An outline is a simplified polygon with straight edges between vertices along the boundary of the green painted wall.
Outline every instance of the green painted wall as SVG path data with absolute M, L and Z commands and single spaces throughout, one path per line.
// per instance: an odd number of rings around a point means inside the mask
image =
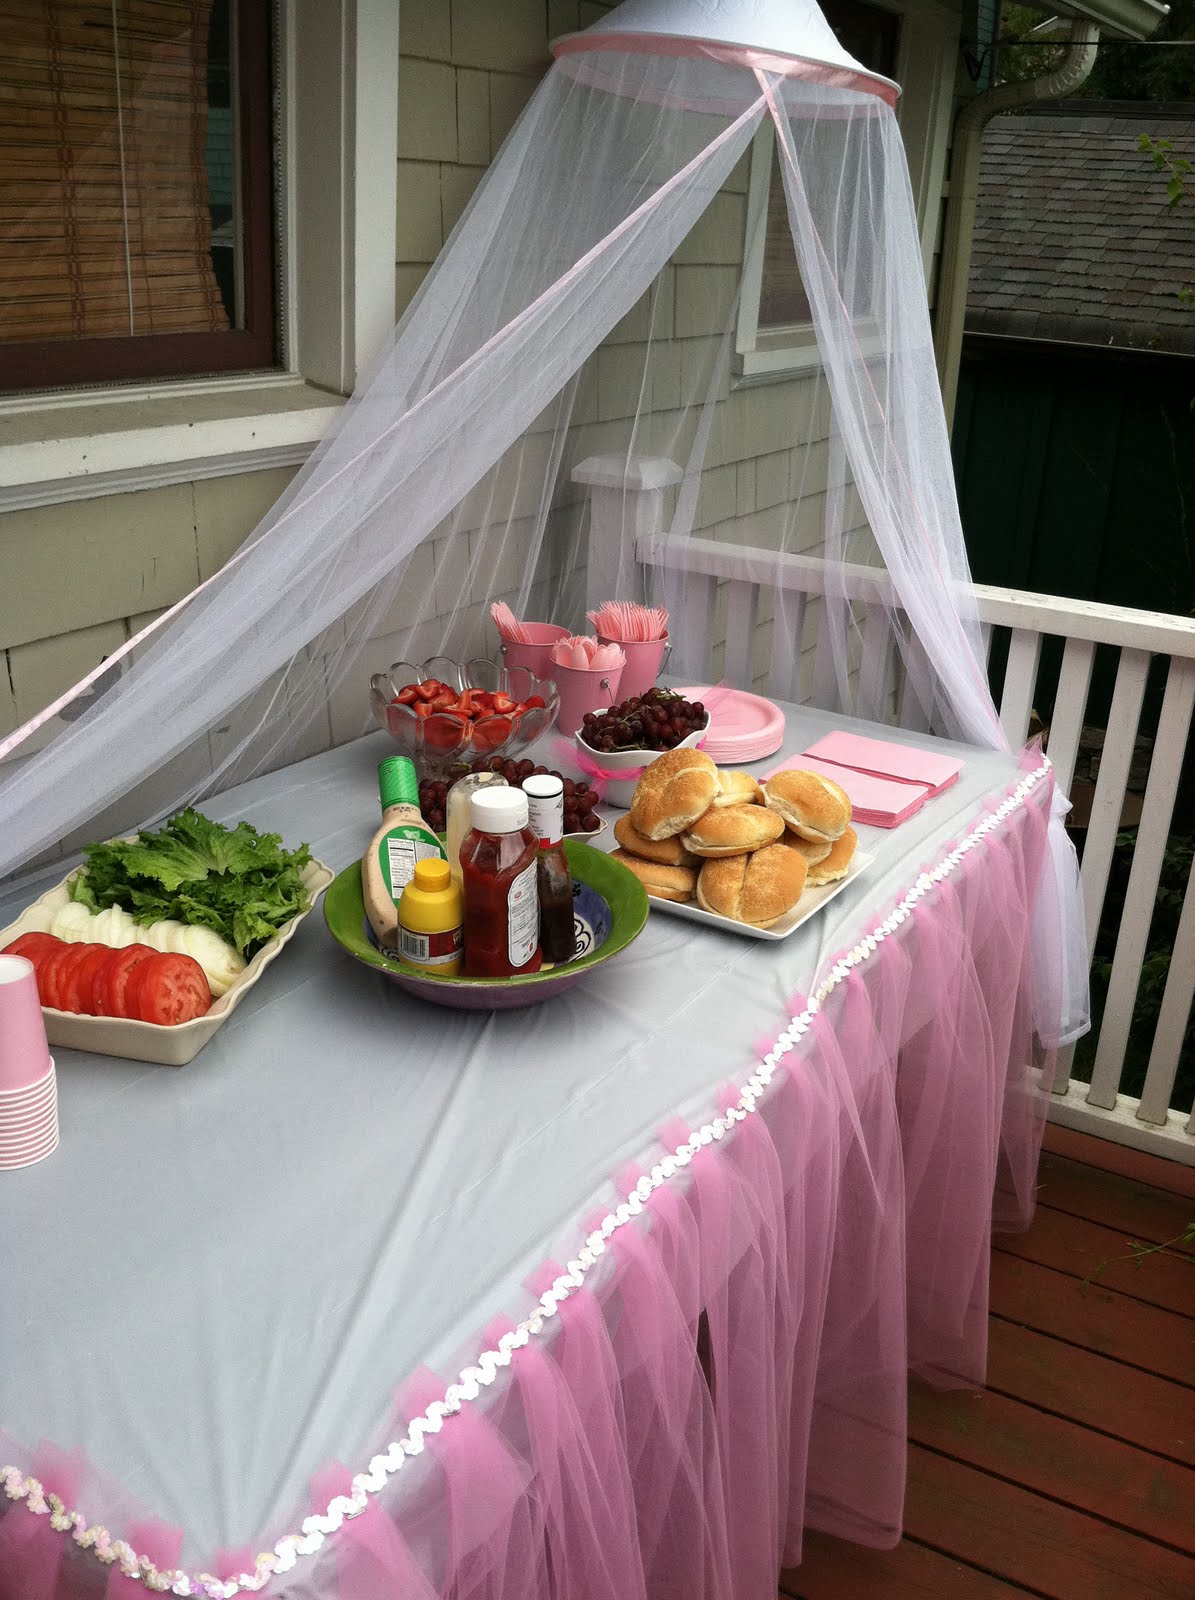
M 1192 615 L 1195 606 L 1195 360 L 971 339 L 965 345 L 954 434 L 954 456 L 963 521 L 975 581 L 1141 608 Z M 1092 712 L 1110 698 L 1113 664 L 1098 659 Z M 1155 714 L 1160 691 L 1154 686 L 1147 708 L 1147 723 Z M 1061 655 L 1046 649 L 1045 664 Z M 1037 709 L 1048 716 L 1049 696 Z

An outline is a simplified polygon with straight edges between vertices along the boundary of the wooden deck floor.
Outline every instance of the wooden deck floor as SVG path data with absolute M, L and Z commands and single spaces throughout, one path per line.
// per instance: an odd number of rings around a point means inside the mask
M 1195 1598 L 1195 1264 L 1155 1255 L 1140 1266 L 1117 1260 L 1084 1292 L 1083 1281 L 1101 1261 L 1124 1255 L 1130 1240 L 1160 1242 L 1176 1237 L 1195 1216 L 1195 1172 L 1059 1129 L 1050 1129 L 1041 1165 L 1038 1214 L 1028 1234 L 999 1241 L 993 1255 L 988 1391 L 942 1394 L 916 1384 L 910 1392 L 910 1452 L 904 1540 L 894 1552 L 871 1552 L 813 1534 L 802 1567 L 781 1574 L 780 1595 L 795 1600 L 1176 1600 Z

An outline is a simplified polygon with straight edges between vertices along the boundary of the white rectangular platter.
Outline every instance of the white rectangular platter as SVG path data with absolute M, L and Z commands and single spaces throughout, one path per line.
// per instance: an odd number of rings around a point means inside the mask
M 280 953 L 335 875 L 330 868 L 313 858 L 303 872 L 302 881 L 310 900 L 309 909 L 292 918 L 258 951 L 223 996 L 215 1000 L 207 1013 L 189 1022 L 168 1026 L 121 1018 L 89 1016 L 42 1006 L 48 1044 L 153 1064 L 180 1066 L 190 1063 Z M 26 909 L 16 921 L 0 932 L 0 950 L 25 932 L 46 929 L 49 915 L 70 900 L 68 885 L 74 874 L 70 874 Z
M 872 854 L 857 849 L 843 878 L 823 886 L 807 889 L 790 912 L 770 928 L 760 928 L 707 911 L 694 902 L 682 903 L 651 897 L 649 903 L 651 912 L 663 912 L 742 936 L 768 941 L 783 940 L 792 934 L 860 875 L 875 859 Z

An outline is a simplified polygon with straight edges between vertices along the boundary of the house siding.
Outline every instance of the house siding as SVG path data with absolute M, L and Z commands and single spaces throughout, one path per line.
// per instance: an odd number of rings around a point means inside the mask
M 221 477 L 0 516 L 0 568 L 9 576 L 0 595 L 0 733 L 36 712 L 147 621 L 217 569 L 241 544 L 293 476 L 289 468 Z M 403 0 L 400 27 L 396 312 L 402 314 L 549 62 L 548 39 L 589 25 L 612 7 L 581 0 Z M 813 404 L 808 379 L 723 390 L 694 531 L 731 542 L 777 543 L 783 511 L 810 443 L 821 448 L 829 429 L 823 395 Z M 688 364 L 703 361 L 727 323 L 742 249 L 748 170 L 746 158 L 658 281 L 654 313 L 650 401 L 663 420 L 678 406 Z M 610 334 L 581 387 L 553 522 L 556 549 L 582 560 L 583 491 L 567 484 L 568 468 L 584 456 L 623 448 L 640 395 L 651 309 L 646 298 Z M 312 734 L 331 743 L 362 731 L 364 677 L 392 660 L 411 618 L 400 595 L 378 634 L 372 663 L 332 700 L 327 727 Z M 484 594 L 478 592 L 446 641 L 443 622 L 455 598 L 444 593 L 410 645 L 412 654 L 464 646 L 474 653 L 484 638 Z M 453 561 L 472 549 L 484 497 L 475 491 L 477 514 L 457 517 L 455 534 L 438 528 L 427 543 L 442 571 L 454 539 Z M 754 672 L 762 685 L 770 646 L 771 596 L 761 596 Z M 801 516 L 812 549 L 822 538 L 816 501 Z M 529 521 L 535 505 L 504 505 L 502 513 Z M 519 573 L 504 575 L 512 590 Z

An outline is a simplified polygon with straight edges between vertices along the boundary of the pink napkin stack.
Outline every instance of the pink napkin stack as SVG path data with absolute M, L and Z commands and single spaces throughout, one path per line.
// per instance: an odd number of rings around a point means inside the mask
M 18 955 L 0 955 L 0 1169 L 13 1169 L 31 1165 L 51 1154 L 59 1144 L 55 1066 L 49 1053 L 32 962 Z
M 838 783 L 850 797 L 854 821 L 882 828 L 893 828 L 918 812 L 926 800 L 937 795 L 957 781 L 963 763 L 955 757 L 846 732 L 835 732 L 817 741 L 804 752 L 787 760 L 777 770 L 799 769 L 816 772 Z

